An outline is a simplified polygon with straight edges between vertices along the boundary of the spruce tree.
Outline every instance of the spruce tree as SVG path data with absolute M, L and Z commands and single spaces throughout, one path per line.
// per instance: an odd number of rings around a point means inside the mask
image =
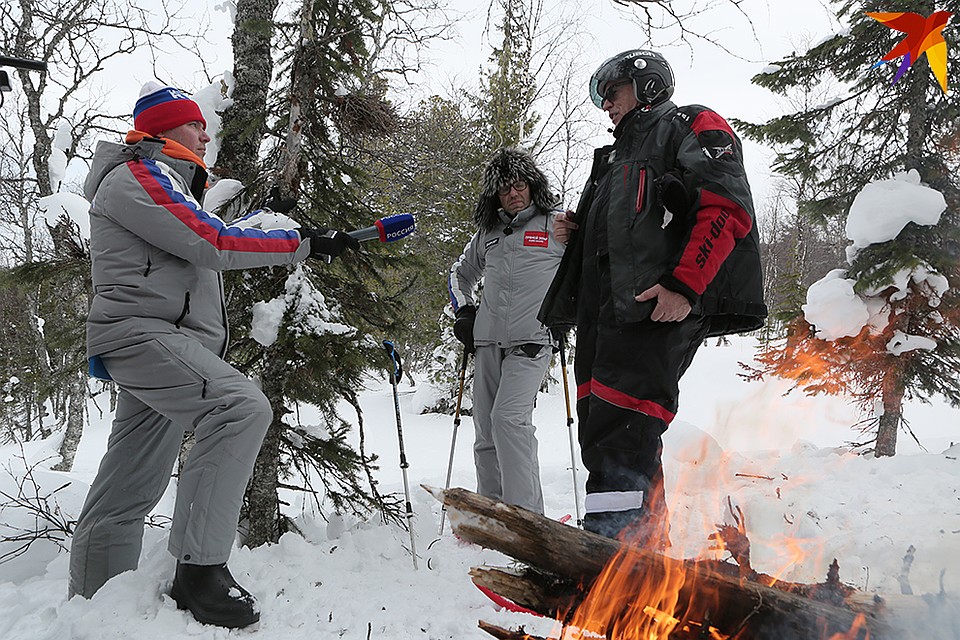
M 960 286 L 960 188 L 954 143 L 960 114 L 956 93 L 946 95 L 923 56 L 897 82 L 893 81 L 901 60 L 875 66 L 906 34 L 891 30 L 865 12 L 914 12 L 927 17 L 936 9 L 932 0 L 904 0 L 889 2 L 843 0 L 834 3 L 839 21 L 848 27 L 803 53 L 787 56 L 754 78 L 753 82 L 781 95 L 823 83 L 835 83 L 839 88 L 836 99 L 794 111 L 759 125 L 739 124 L 747 134 L 778 149 L 773 168 L 809 186 L 798 202 L 799 211 L 815 222 L 844 220 L 856 195 L 869 183 L 915 169 L 923 183 L 942 193 L 948 207 L 935 227 L 908 224 L 894 239 L 849 252 L 846 278 L 854 281 L 857 294 L 883 302 L 884 326 L 864 329 L 859 336 L 827 342 L 815 337 L 813 328 L 801 317 L 795 318 L 784 347 L 762 351 L 757 376 L 766 373 L 791 377 L 808 392 L 850 393 L 865 407 L 883 406 L 865 426 L 877 456 L 895 455 L 898 429 L 906 426 L 902 418 L 902 400 L 913 397 L 925 400 L 938 393 L 955 405 L 960 404 L 960 301 L 955 288 Z M 951 286 L 935 308 L 923 282 L 910 281 L 906 290 L 896 294 L 895 276 L 918 269 L 947 276 Z M 889 347 L 896 332 L 933 339 L 937 345 L 933 350 L 913 350 L 894 356 Z M 943 31 L 951 68 L 960 60 L 960 44 L 949 28 Z
M 364 451 L 364 420 L 358 396 L 368 373 L 386 370 L 390 363 L 380 343 L 403 334 L 405 281 L 394 270 L 404 244 L 365 243 L 361 252 L 349 251 L 329 265 L 311 259 L 291 270 L 274 268 L 233 275 L 228 284 L 232 331 L 231 360 L 242 370 L 258 377 L 275 413 L 257 461 L 246 504 L 248 546 L 274 541 L 294 524 L 281 510 L 283 490 L 307 493 L 324 516 L 332 511 L 365 517 L 374 511 L 399 522 L 398 499 L 380 494 L 372 474 L 375 455 Z M 277 61 L 277 81 L 264 97 L 246 86 L 242 110 L 226 118 L 225 135 L 238 137 L 237 144 L 223 146 L 218 162 L 232 175 L 245 177 L 247 206 L 257 206 L 272 192 L 270 206 L 294 205 L 287 213 L 302 227 L 345 229 L 367 227 L 379 217 L 396 211 L 384 206 L 372 169 L 357 152 L 358 140 L 381 140 L 400 126 L 395 109 L 385 97 L 385 81 L 372 73 L 370 43 L 390 9 L 390 4 L 375 1 L 303 0 L 288 19 L 275 15 L 272 35 L 265 19 L 278 9 L 263 0 L 246 0 L 238 3 L 239 28 L 250 32 L 235 40 L 238 68 L 265 54 L 264 43 L 273 43 L 270 53 Z M 283 317 L 274 336 L 264 340 L 260 312 L 280 309 Z M 360 432 L 360 451 L 348 444 L 351 425 L 341 413 L 343 406 L 353 407 Z M 298 409 L 306 403 L 320 410 L 320 425 L 302 420 Z M 254 147 L 260 161 L 252 168 L 235 154 Z M 259 76 L 270 75 L 267 61 L 257 60 Z
M 480 92 L 469 97 L 474 113 L 466 122 L 475 133 L 459 163 L 465 170 L 460 176 L 458 188 L 463 191 L 456 202 L 457 209 L 451 219 L 460 223 L 447 229 L 446 252 L 437 266 L 442 278 L 438 283 L 445 295 L 434 315 L 440 318 L 440 341 L 429 353 L 425 366 L 426 377 L 442 392 L 435 405 L 427 409 L 453 413 L 459 386 L 459 366 L 464 347 L 453 337 L 453 322 L 447 290 L 448 271 L 477 229 L 473 215 L 479 197 L 480 179 L 485 164 L 495 150 L 505 147 L 526 148 L 539 118 L 532 105 L 539 85 L 531 67 L 536 25 L 535 16 L 538 9 L 528 0 L 498 0 L 492 4 L 504 12 L 496 28 L 501 40 L 493 48 L 488 60 L 489 66 L 480 70 Z M 470 399 L 467 399 L 465 412 L 469 414 Z
M 366 168 L 370 179 L 369 204 L 383 213 L 412 213 L 418 227 L 413 235 L 402 242 L 374 248 L 391 260 L 384 273 L 391 290 L 404 299 L 402 331 L 397 334 L 408 369 L 421 369 L 430 359 L 436 346 L 444 342 L 444 332 L 451 324 L 451 319 L 440 311 L 448 302 L 446 278 L 451 265 L 461 253 L 474 228 L 472 214 L 475 206 L 480 173 L 486 157 L 481 142 L 482 135 L 481 122 L 463 101 L 431 96 L 400 117 L 393 132 L 387 136 L 355 136 L 348 141 L 361 164 Z
M 473 99 L 479 110 L 484 132 L 483 144 L 488 154 L 502 147 L 520 147 L 527 141 L 539 119 L 532 107 L 537 91 L 537 80 L 531 68 L 534 42 L 533 20 L 535 9 L 528 0 L 498 0 L 497 4 L 504 14 L 496 29 L 501 35 L 500 45 L 494 47 L 489 59 L 490 67 L 482 71 L 481 93 Z

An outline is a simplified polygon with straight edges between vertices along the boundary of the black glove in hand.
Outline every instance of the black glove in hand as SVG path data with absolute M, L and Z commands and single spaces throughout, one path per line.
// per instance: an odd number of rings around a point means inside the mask
M 466 353 L 471 354 L 475 352 L 473 333 L 476 311 L 476 307 L 472 306 L 464 306 L 456 311 L 456 320 L 454 326 L 454 333 L 456 337 L 464 346 Z
M 310 257 L 322 260 L 328 264 L 348 247 L 354 250 L 359 249 L 361 243 L 344 232 L 325 228 L 298 228 L 301 237 L 310 241 Z

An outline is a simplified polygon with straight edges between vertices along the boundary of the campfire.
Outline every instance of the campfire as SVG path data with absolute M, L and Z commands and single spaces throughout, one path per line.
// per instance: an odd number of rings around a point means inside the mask
M 569 616 L 569 621 L 557 637 L 572 640 L 592 637 L 615 638 L 626 640 L 648 640 L 675 637 L 682 632 L 690 637 L 726 640 L 731 637 L 710 626 L 710 612 L 717 607 L 716 597 L 710 597 L 704 602 L 681 602 L 681 592 L 688 576 L 684 563 L 664 555 L 657 559 L 663 563 L 657 573 L 644 571 L 644 560 L 629 543 L 620 547 L 596 579 L 583 601 Z
M 535 613 L 557 620 L 548 636 L 536 636 L 519 629 L 504 629 L 481 621 L 479 626 L 493 637 L 508 640 L 798 640 L 957 640 L 955 621 L 960 620 L 960 601 L 941 593 L 938 597 L 866 594 L 840 582 L 839 563 L 834 559 L 823 582 L 812 584 L 793 583 L 754 571 L 749 564 L 749 546 L 742 513 L 730 504 L 737 517 L 736 525 L 722 525 L 713 536 L 714 548 L 726 551 L 735 561 L 715 559 L 680 559 L 631 544 L 629 539 L 612 540 L 483 497 L 464 489 L 440 490 L 424 487 L 445 504 L 454 531 L 460 538 L 504 553 L 524 564 L 524 568 L 475 567 L 469 572 L 475 583 Z

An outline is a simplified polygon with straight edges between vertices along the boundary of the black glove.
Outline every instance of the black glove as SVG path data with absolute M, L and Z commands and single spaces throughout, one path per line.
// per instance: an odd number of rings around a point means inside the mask
M 657 193 L 661 203 L 667 210 L 678 216 L 686 216 L 694 206 L 696 199 L 696 193 L 691 194 L 686 187 L 679 172 L 674 170 L 666 173 L 656 180 Z
M 322 260 L 328 264 L 348 247 L 354 250 L 360 249 L 360 242 L 344 232 L 325 228 L 301 228 L 297 230 L 303 239 L 309 239 L 310 245 L 310 257 Z
M 297 206 L 297 198 L 283 198 L 281 194 L 279 186 L 274 185 L 270 190 L 263 202 L 261 208 L 269 210 L 278 213 L 287 213 Z
M 476 307 L 472 306 L 463 306 L 458 309 L 456 313 L 456 320 L 454 326 L 454 333 L 456 337 L 464 346 L 466 352 L 471 354 L 475 352 L 475 348 L 473 334 L 474 325 L 476 314 Z

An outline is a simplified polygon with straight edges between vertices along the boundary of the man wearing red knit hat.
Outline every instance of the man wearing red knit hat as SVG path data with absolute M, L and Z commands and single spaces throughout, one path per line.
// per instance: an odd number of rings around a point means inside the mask
M 134 110 L 134 123 L 135 131 L 128 134 L 127 143 L 138 142 L 143 136 L 138 136 L 137 132 L 155 137 L 159 136 L 178 143 L 196 155 L 202 165 L 206 144 L 212 139 L 206 132 L 207 123 L 198 104 L 182 91 L 172 87 L 161 87 L 152 82 L 144 86 L 145 91 L 137 101 Z
M 328 262 L 358 242 L 343 232 L 326 229 L 298 229 L 270 227 L 277 216 L 255 211 L 230 224 L 201 207 L 208 174 L 203 159 L 210 138 L 200 106 L 179 89 L 146 84 L 134 109 L 135 130 L 128 132 L 125 145 L 100 141 L 84 189 L 90 205 L 93 299 L 87 322 L 87 351 L 92 375 L 114 381 L 120 389 L 115 416 L 105 453 L 78 520 L 71 549 L 69 594 L 90 598 L 109 578 L 138 566 L 145 518 L 165 493 L 185 430 L 193 430 L 197 440 L 180 472 L 168 547 L 178 562 L 170 596 L 200 622 L 233 628 L 244 627 L 260 620 L 256 598 L 236 582 L 226 566 L 235 538 L 242 498 L 265 432 L 273 419 L 270 404 L 258 386 L 222 359 L 229 343 L 221 270 L 295 264 L 311 256 Z

